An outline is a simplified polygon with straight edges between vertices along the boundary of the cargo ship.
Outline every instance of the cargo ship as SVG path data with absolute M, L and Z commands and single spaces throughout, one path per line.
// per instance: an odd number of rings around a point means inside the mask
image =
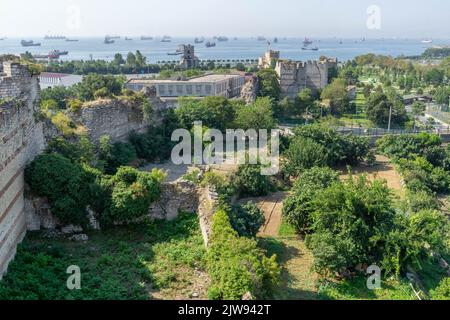
M 204 45 L 208 48 L 215 47 L 216 45 L 216 43 L 215 42 L 211 42 L 209 41 Z
M 36 43 L 32 40 L 29 41 L 23 40 L 22 39 L 21 44 L 24 47 L 28 47 L 41 46 L 41 43 Z
M 313 41 L 305 37 L 304 42 L 303 40 L 303 45 L 306 47 L 314 43 L 313 42 Z
M 60 36 L 56 35 L 58 36 L 45 35 L 44 39 L 47 40 L 64 40 L 67 38 L 64 36 Z
M 104 40 L 104 44 L 114 44 L 115 42 L 115 40 L 113 40 L 108 36 L 106 36 Z
M 145 41 L 153 40 L 153 37 L 149 36 L 141 36 L 140 40 Z
M 196 44 L 200 44 L 204 43 L 204 38 L 195 38 L 194 43 Z
M 162 40 L 160 41 L 163 42 L 171 42 L 172 40 L 170 36 L 163 36 Z

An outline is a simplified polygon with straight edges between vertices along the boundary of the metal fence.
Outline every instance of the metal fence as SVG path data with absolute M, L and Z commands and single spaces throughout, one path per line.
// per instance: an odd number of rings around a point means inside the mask
M 432 129 L 426 129 L 428 130 L 422 129 L 411 130 L 401 129 L 390 129 L 390 130 L 382 128 L 372 128 L 350 127 L 341 127 L 337 128 L 337 131 L 343 134 L 352 134 L 362 136 L 372 137 L 376 137 L 388 135 L 399 135 L 416 134 L 423 133 L 423 132 L 441 135 L 450 135 L 450 126 L 439 126 Z

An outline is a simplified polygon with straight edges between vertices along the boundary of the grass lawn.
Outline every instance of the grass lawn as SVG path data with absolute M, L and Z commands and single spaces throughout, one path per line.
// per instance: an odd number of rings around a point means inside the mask
M 8 273 L 0 284 L 0 299 L 164 299 L 188 299 L 193 292 L 197 293 L 199 298 L 207 298 L 208 277 L 205 272 L 205 250 L 196 214 L 182 214 L 177 220 L 170 222 L 145 223 L 98 232 L 89 233 L 89 240 L 85 243 L 73 242 L 62 239 L 45 239 L 42 232 L 29 233 L 24 241 L 19 247 L 15 260 L 10 266 Z M 66 269 L 72 265 L 80 266 L 81 273 L 81 290 L 67 290 L 66 283 L 68 276 Z

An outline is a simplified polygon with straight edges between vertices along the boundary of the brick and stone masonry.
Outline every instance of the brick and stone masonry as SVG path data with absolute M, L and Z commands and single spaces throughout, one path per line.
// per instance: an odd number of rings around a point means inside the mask
M 39 100 L 39 83 L 36 76 L 31 76 L 27 67 L 16 62 L 0 60 L 0 278 L 6 270 L 10 261 L 14 257 L 17 245 L 21 242 L 26 232 L 26 219 L 24 209 L 24 168 L 31 161 L 45 148 L 45 141 L 43 133 L 43 123 L 36 121 L 35 115 L 38 110 Z

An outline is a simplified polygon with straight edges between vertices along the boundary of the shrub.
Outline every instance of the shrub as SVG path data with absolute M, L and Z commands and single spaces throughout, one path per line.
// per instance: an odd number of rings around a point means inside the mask
M 406 159 L 413 160 L 419 156 L 424 157 L 429 161 L 436 164 L 441 160 L 442 156 L 439 150 L 442 142 L 439 136 L 433 134 L 423 133 L 416 135 L 410 135 L 392 136 L 390 135 L 383 137 L 377 141 L 377 150 L 383 154 L 395 160 L 402 159 Z
M 343 135 L 339 133 L 334 129 L 322 124 L 315 124 L 311 125 L 298 127 L 294 130 L 295 136 L 298 138 L 310 139 L 325 148 L 325 155 L 328 166 L 343 165 L 341 164 L 348 165 L 356 164 L 360 161 L 364 160 L 369 154 L 370 149 L 368 139 L 352 135 Z
M 83 105 L 83 102 L 81 100 L 77 99 L 72 99 L 67 102 L 68 109 L 72 111 L 72 112 L 76 112 L 80 111 Z
M 57 217 L 64 223 L 82 224 L 86 222 L 86 214 L 85 209 L 90 200 L 90 196 L 88 187 L 89 179 L 80 165 L 72 163 L 69 159 L 57 154 L 44 154 L 37 157 L 26 170 L 26 180 L 29 184 L 33 192 L 40 196 L 48 198 L 51 204 L 53 214 Z
M 255 203 L 250 202 L 242 206 L 234 206 L 230 211 L 229 216 L 231 224 L 236 231 L 238 232 L 239 236 L 251 238 L 255 237 L 265 222 L 265 217 L 263 212 L 259 209 Z
M 440 202 L 437 199 L 435 194 L 423 190 L 415 191 L 407 190 L 407 197 L 408 207 L 414 214 L 422 210 L 429 209 L 435 210 L 439 210 L 441 206 Z
M 303 234 L 308 233 L 311 227 L 311 214 L 314 209 L 314 201 L 316 193 L 338 181 L 338 173 L 328 168 L 323 168 L 315 167 L 302 173 L 296 182 L 292 191 L 292 193 L 284 202 L 283 211 L 283 215 L 287 222 L 295 228 L 298 233 Z
M 150 173 L 142 172 L 130 167 L 121 167 L 111 181 L 111 206 L 103 220 L 107 222 L 127 222 L 134 219 L 139 218 L 147 214 L 151 203 L 157 200 L 160 194 L 160 185 L 162 177 L 161 173 L 157 170 Z
M 433 300 L 450 300 L 450 278 L 446 277 L 440 282 L 439 286 L 430 292 L 431 296 Z
M 279 280 L 280 269 L 276 262 L 276 256 L 267 259 L 262 250 L 258 248 L 255 240 L 237 236 L 237 232 L 232 228 L 227 212 L 222 209 L 215 213 L 213 219 L 213 223 L 209 249 L 207 255 L 207 268 L 212 281 L 211 287 L 209 289 L 209 297 L 214 299 L 235 300 L 240 300 L 245 293 L 249 292 L 257 298 L 262 298 L 268 295 L 271 286 Z
M 119 167 L 122 166 L 127 165 L 131 162 L 137 158 L 136 150 L 132 144 L 128 143 L 117 142 L 112 145 L 110 150 L 110 154 L 108 158 L 104 159 L 107 163 L 106 170 L 107 174 L 114 174 Z
M 51 118 L 51 122 L 62 132 L 64 136 L 70 136 L 74 134 L 75 132 L 76 127 L 75 123 L 64 113 L 62 112 L 58 112 Z
M 326 149 L 321 145 L 315 142 L 311 139 L 307 138 L 297 137 L 291 142 L 289 147 L 285 153 L 285 162 L 283 166 L 283 172 L 289 176 L 296 177 L 300 175 L 302 171 L 317 166 L 321 167 L 327 165 Z
M 262 196 L 266 195 L 273 190 L 273 186 L 271 182 L 269 177 L 261 174 L 261 165 L 253 165 L 247 164 L 239 166 L 238 170 L 236 174 L 235 184 L 237 189 L 240 196 Z

